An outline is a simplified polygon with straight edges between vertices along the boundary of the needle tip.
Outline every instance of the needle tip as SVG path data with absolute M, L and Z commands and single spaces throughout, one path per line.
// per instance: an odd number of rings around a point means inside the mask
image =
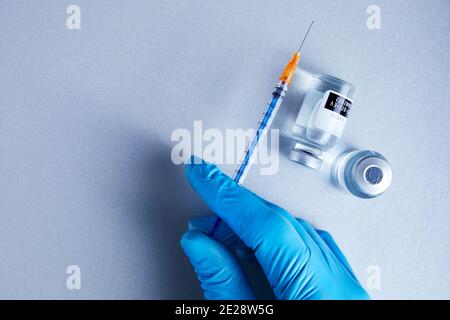
M 309 33 L 314 22 L 314 20 L 311 21 L 313 22 L 311 22 L 307 31 L 304 37 L 298 50 L 297 49 L 297 53 L 300 53 L 300 49 L 301 50 L 306 39 Z

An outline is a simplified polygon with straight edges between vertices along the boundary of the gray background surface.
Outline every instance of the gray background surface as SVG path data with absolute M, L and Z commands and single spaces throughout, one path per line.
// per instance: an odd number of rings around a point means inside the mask
M 358 95 L 348 125 L 337 150 L 353 146 L 378 150 L 390 160 L 394 173 L 393 184 L 385 195 L 370 201 L 353 198 L 333 188 L 325 172 L 311 171 L 281 156 L 279 175 L 261 176 L 257 168 L 251 171 L 246 186 L 317 226 L 331 232 L 347 256 L 361 282 L 366 283 L 366 267 L 375 264 L 381 268 L 381 289 L 368 291 L 375 298 L 450 298 L 449 165 L 448 125 L 450 120 L 449 95 L 449 0 L 437 1 L 148 1 L 0 1 L 0 9 L 0 298 L 202 298 L 201 291 L 191 268 L 177 243 L 190 217 L 210 213 L 184 179 L 182 167 L 173 165 L 170 158 L 172 131 L 177 128 L 193 129 L 193 120 L 203 120 L 204 128 L 249 128 L 254 126 L 256 114 L 263 110 L 279 72 L 297 46 L 311 19 L 317 20 L 303 53 L 302 68 L 332 74 L 355 84 Z M 74 3 L 82 9 L 82 30 L 72 32 L 65 27 L 67 5 Z M 82 289 L 70 291 L 65 287 L 67 265 L 78 264 L 82 271 Z M 373 31 L 366 28 L 367 7 L 374 3 L 381 7 L 382 29 Z M 289 114 L 295 114 L 295 89 L 285 103 Z

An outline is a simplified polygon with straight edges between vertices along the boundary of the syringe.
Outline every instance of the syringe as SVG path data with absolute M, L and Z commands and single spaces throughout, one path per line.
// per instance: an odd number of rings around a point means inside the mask
M 236 171 L 233 180 L 239 184 L 243 184 L 243 183 L 256 154 L 257 148 L 260 140 L 267 135 L 267 133 L 284 98 L 296 69 L 298 63 L 300 59 L 300 52 L 314 22 L 312 21 L 303 39 L 299 48 L 288 63 L 279 79 L 279 82 L 276 84 L 275 89 L 272 93 L 272 99 L 259 124 L 258 128 L 254 137 L 245 150 L 244 155 L 239 167 Z M 212 237 L 222 221 L 218 216 L 209 234 Z

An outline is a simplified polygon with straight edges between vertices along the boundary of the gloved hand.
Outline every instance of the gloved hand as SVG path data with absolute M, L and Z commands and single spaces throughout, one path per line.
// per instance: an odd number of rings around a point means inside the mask
M 316 230 L 304 220 L 297 220 L 282 208 L 259 197 L 247 189 L 240 186 L 218 169 L 215 165 L 207 163 L 197 158 L 192 158 L 191 164 L 186 165 L 185 172 L 191 185 L 206 203 L 253 252 L 273 290 L 276 298 L 281 299 L 369 299 L 368 295 L 359 283 L 346 259 L 332 238 L 327 232 Z M 206 235 L 214 223 L 215 217 L 195 219 L 181 240 L 181 245 L 192 264 L 203 289 L 205 299 L 253 299 L 255 295 L 241 266 L 236 257 L 230 251 L 234 245 L 238 245 L 230 234 L 226 235 L 222 232 L 216 232 L 214 239 Z

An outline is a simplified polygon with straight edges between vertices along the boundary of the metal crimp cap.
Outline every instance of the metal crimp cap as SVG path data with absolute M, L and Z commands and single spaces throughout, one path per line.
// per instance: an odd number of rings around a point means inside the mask
M 308 148 L 300 143 L 295 143 L 292 148 L 290 152 L 289 158 L 293 161 L 301 164 L 313 169 L 318 170 L 322 167 L 323 160 L 321 156 L 321 152 L 314 152 L 314 150 Z
M 376 156 L 369 156 L 362 159 L 354 166 L 353 172 L 354 176 L 354 181 L 358 186 L 361 192 L 370 197 L 378 196 L 388 189 L 392 181 L 392 170 L 388 162 L 384 157 Z

